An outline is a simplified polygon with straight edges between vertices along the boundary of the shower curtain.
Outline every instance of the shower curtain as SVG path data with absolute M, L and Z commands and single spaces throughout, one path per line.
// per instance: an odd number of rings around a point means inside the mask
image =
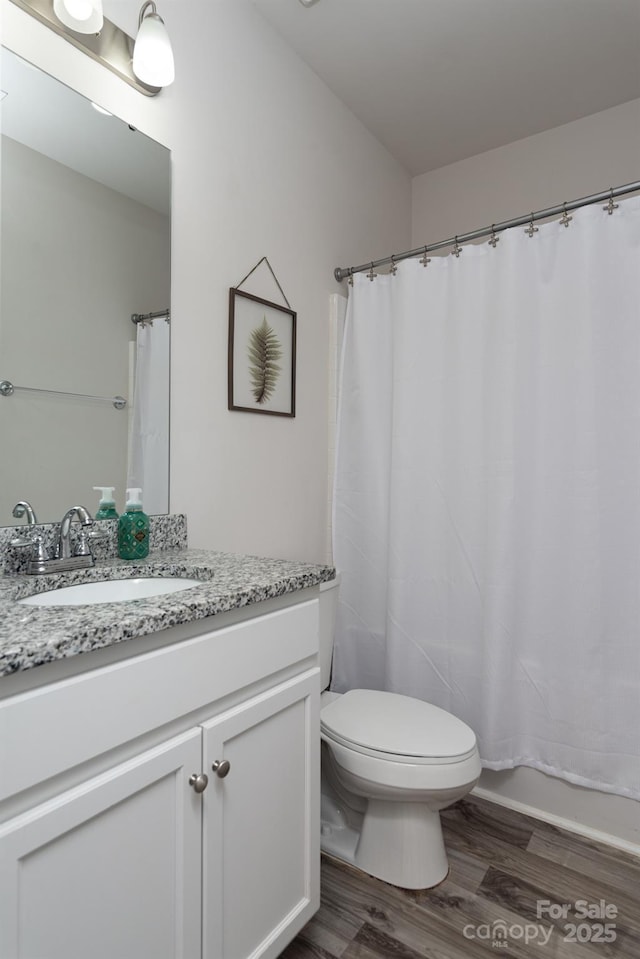
M 169 358 L 170 326 L 164 319 L 156 319 L 151 323 L 138 323 L 137 331 L 134 397 L 129 446 L 127 488 L 140 487 L 142 491 L 144 509 L 147 514 L 162 514 L 168 512 L 169 428 Z
M 640 800 L 640 197 L 621 201 L 611 216 L 599 206 L 579 209 L 566 227 L 558 221 L 543 225 L 531 236 L 520 228 L 503 233 L 496 245 L 466 246 L 459 256 L 433 257 L 426 269 L 417 259 L 399 263 L 396 275 L 353 276 L 343 349 L 334 509 L 335 561 L 342 574 L 332 688 L 341 691 L 356 687 L 387 689 L 427 700 L 459 716 L 477 733 L 483 764 L 493 770 L 528 765 L 576 783 Z

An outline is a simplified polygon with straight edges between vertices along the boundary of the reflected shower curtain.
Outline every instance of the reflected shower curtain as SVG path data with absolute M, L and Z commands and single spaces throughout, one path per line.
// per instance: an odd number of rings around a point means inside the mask
M 396 276 L 353 277 L 343 351 L 334 517 L 336 566 L 343 571 L 332 685 L 338 691 L 359 687 L 387 689 L 425 699 L 459 716 L 476 731 L 484 765 L 496 770 L 525 764 L 574 782 L 640 800 L 640 199 L 632 197 L 610 215 L 599 206 L 577 210 L 567 228 L 559 222 L 542 225 L 532 238 L 519 228 L 503 233 L 497 245 L 467 246 L 459 256 L 433 257 L 426 269 L 417 259 L 399 263 Z
M 164 319 L 155 319 L 153 323 L 138 324 L 137 333 L 134 399 L 129 448 L 127 487 L 140 487 L 143 491 L 142 497 L 144 509 L 147 514 L 168 513 L 169 429 L 169 358 L 170 326 Z

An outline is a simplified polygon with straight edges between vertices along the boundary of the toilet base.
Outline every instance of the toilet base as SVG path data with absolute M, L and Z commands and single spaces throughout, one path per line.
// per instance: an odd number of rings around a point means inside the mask
M 355 864 L 364 871 L 395 885 L 410 889 L 425 889 L 436 885 L 446 878 L 449 868 L 442 833 L 439 813 L 431 811 L 422 803 L 389 802 L 371 799 L 364 817 L 359 841 L 355 855 Z
M 331 796 L 322 795 L 322 820 L 321 847 L 324 852 L 352 865 L 366 873 L 398 887 L 409 889 L 424 889 L 433 887 L 445 879 L 449 869 L 442 833 L 439 813 L 428 809 L 423 803 L 388 802 L 370 799 L 365 814 L 343 809 Z

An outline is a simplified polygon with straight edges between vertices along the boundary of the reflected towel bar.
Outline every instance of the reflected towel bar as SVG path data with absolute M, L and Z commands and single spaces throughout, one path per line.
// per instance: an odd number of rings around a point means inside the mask
M 127 405 L 127 400 L 121 396 L 107 397 L 66 391 L 17 386 L 7 380 L 2 380 L 0 383 L 0 395 L 7 397 L 11 396 L 15 390 L 19 390 L 33 392 L 38 392 L 104 401 L 112 403 L 115 409 L 120 410 L 124 409 Z

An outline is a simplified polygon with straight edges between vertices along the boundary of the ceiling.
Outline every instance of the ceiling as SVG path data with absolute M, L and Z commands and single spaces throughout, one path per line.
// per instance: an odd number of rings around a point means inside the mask
M 319 0 L 307 8 L 296 0 L 252 0 L 256 8 L 312 69 L 413 176 L 640 97 L 640 0 Z

